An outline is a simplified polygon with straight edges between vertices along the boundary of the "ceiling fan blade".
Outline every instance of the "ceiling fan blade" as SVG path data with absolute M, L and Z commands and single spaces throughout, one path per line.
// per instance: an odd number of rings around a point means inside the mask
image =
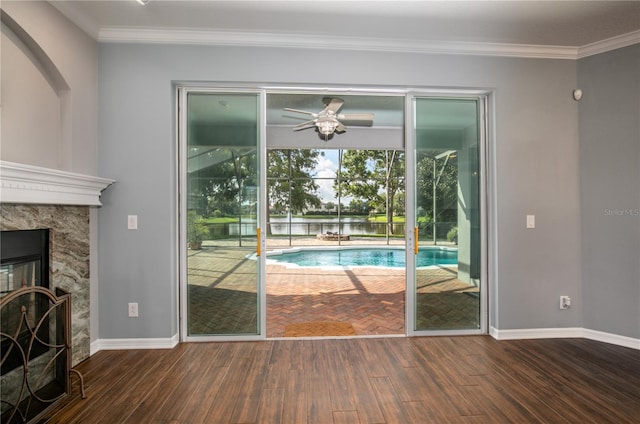
M 325 110 L 334 112 L 335 113 L 343 106 L 344 102 L 344 100 L 336 97 L 326 97 L 322 99 L 326 106 Z
M 337 132 L 341 133 L 346 131 L 347 127 L 345 125 L 338 121 L 338 124 L 335 130 Z
M 288 108 L 284 108 L 285 111 L 300 113 L 310 115 L 316 117 L 317 117 L 317 114 L 312 112 L 299 110 L 298 109 Z
M 341 114 L 337 116 L 338 119 L 346 121 L 373 121 L 375 114 L 371 113 L 364 113 L 360 114 Z
M 293 128 L 295 131 L 304 129 L 309 128 L 315 126 L 316 122 L 315 118 L 314 120 L 307 121 L 296 125 Z

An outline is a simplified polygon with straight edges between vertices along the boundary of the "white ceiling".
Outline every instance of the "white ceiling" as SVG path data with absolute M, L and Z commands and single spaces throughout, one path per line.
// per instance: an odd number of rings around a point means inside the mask
M 137 42 L 353 49 L 383 51 L 402 51 L 573 59 L 640 42 L 640 1 L 386 1 L 349 0 L 229 1 L 151 0 L 144 6 L 133 0 L 75 0 L 49 1 L 52 4 L 95 39 L 101 42 Z M 268 120 L 273 125 L 294 125 L 308 118 L 283 111 L 284 106 L 317 112 L 323 107 L 322 100 L 323 95 L 338 95 L 346 100 L 342 113 L 375 112 L 374 128 L 403 126 L 403 105 L 401 97 L 343 95 L 339 93 L 273 94 L 268 97 Z M 229 114 L 238 113 L 237 98 L 224 102 Z M 441 126 L 454 115 L 449 114 L 441 119 Z M 221 107 L 215 101 L 206 107 Z
M 369 1 L 363 0 L 323 1 L 268 1 L 193 1 L 151 0 L 144 7 L 134 0 L 84 1 L 50 1 L 64 14 L 99 41 L 199 42 L 262 45 L 266 44 L 283 45 L 285 39 L 297 45 L 320 48 L 325 47 L 384 49 L 398 48 L 418 49 L 439 44 L 451 48 L 461 43 L 529 47 L 580 48 L 614 38 L 627 37 L 626 44 L 640 43 L 640 1 Z

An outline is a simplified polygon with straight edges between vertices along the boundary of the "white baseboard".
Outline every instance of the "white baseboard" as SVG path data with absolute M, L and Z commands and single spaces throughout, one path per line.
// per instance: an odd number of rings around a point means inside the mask
M 497 340 L 539 339 L 548 338 L 584 338 L 630 348 L 640 350 L 640 339 L 636 339 L 629 337 L 593 330 L 578 327 L 566 328 L 511 329 L 501 330 L 491 326 L 490 331 L 490 335 Z M 177 334 L 170 338 L 121 339 L 100 339 L 91 343 L 90 348 L 90 356 L 101 350 L 121 350 L 144 349 L 170 349 L 176 346 L 179 342 L 179 335 Z
M 629 337 L 593 330 L 588 329 L 584 329 L 585 336 L 583 337 L 593 340 L 599 341 L 616 345 L 635 349 L 640 351 L 640 339 L 636 339 Z
M 96 353 L 100 350 L 100 340 L 95 340 L 90 343 L 90 356 L 94 355 Z
M 501 330 L 491 327 L 489 334 L 497 340 L 539 339 L 546 338 L 583 338 L 635 349 L 640 350 L 640 339 L 636 339 L 629 337 L 577 327 L 573 328 L 549 328 L 527 329 L 515 329 Z
M 101 350 L 121 350 L 144 349 L 170 349 L 176 346 L 179 342 L 179 336 L 177 334 L 170 338 L 155 338 L 133 339 L 100 339 L 91 343 L 91 355 Z
M 491 326 L 490 333 L 495 339 L 500 340 L 536 339 L 549 338 L 584 338 L 584 333 L 582 328 L 548 328 L 526 329 L 516 329 L 500 330 Z

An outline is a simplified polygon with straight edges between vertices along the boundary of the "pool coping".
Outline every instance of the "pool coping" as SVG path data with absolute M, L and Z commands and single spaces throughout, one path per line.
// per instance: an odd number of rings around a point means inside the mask
M 275 259 L 269 259 L 268 257 L 291 253 L 298 253 L 302 251 L 311 251 L 324 250 L 328 251 L 343 250 L 360 250 L 364 249 L 373 250 L 407 250 L 404 246 L 376 245 L 368 245 L 364 247 L 361 245 L 353 245 L 351 246 L 299 246 L 282 249 L 276 249 L 266 252 L 266 265 L 277 265 L 282 266 L 288 269 L 317 269 L 330 271 L 333 270 L 350 270 L 356 268 L 373 268 L 397 270 L 400 269 L 406 269 L 406 267 L 395 267 L 368 265 L 334 266 L 306 266 L 295 264 L 288 262 L 281 262 Z M 432 265 L 421 267 L 416 267 L 416 269 L 436 269 L 444 267 L 457 268 L 459 264 L 448 264 Z M 424 248 L 448 251 L 458 251 L 458 247 L 439 246 L 425 246 Z M 256 260 L 258 255 L 254 252 L 244 257 L 250 260 Z

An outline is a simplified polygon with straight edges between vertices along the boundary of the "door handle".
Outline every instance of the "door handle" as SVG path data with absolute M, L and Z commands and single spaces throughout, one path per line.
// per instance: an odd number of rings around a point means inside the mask
M 417 256 L 419 249 L 418 243 L 419 237 L 419 227 L 415 226 L 417 227 L 414 227 L 414 254 L 416 254 Z
M 259 228 L 256 228 L 257 242 L 256 252 L 256 256 L 260 256 L 261 254 L 261 228 L 257 227 Z

